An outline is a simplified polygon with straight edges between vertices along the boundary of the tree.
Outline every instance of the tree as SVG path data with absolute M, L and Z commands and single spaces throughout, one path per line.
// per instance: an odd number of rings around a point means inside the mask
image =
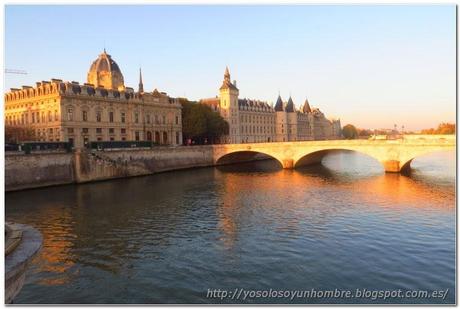
M 437 133 L 438 134 L 455 134 L 455 124 L 446 123 L 442 123 L 438 126 Z
M 446 123 L 442 123 L 440 124 L 439 124 L 437 129 L 432 128 L 428 129 L 421 130 L 421 133 L 424 134 L 455 134 L 455 124 Z
M 358 136 L 358 132 L 355 126 L 354 126 L 350 124 L 346 124 L 342 129 L 342 133 L 345 139 L 356 139 Z
M 202 136 L 206 133 L 207 126 L 206 128 L 206 118 L 203 112 L 198 108 L 190 104 L 187 108 L 183 108 L 182 113 L 182 124 L 183 136 L 188 139 L 189 138 L 194 138 Z
M 207 133 L 209 138 L 212 143 L 214 143 L 219 140 L 220 137 L 229 133 L 229 126 L 227 122 L 217 113 L 208 108 L 207 116 Z
M 185 99 L 181 99 L 180 101 L 182 105 L 182 124 L 183 136 L 185 140 L 191 139 L 192 140 L 199 144 L 210 143 L 217 143 L 222 135 L 228 134 L 229 127 L 227 122 L 220 116 L 220 114 L 214 111 L 207 105 L 189 101 Z
M 372 133 L 371 130 L 367 129 L 357 129 L 358 135 L 358 136 L 363 137 L 368 137 L 373 134 Z

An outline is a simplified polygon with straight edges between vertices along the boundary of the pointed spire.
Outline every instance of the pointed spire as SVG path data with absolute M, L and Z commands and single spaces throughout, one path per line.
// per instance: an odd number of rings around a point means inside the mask
M 224 76 L 224 78 L 222 86 L 220 87 L 221 91 L 223 89 L 227 89 L 229 88 L 234 90 L 238 90 L 237 86 L 236 88 L 236 83 L 235 85 L 231 83 L 229 70 L 227 65 L 225 71 Z
M 295 110 L 293 101 L 291 96 L 290 95 L 288 102 L 286 106 L 286 112 L 294 112 Z
M 139 88 L 138 92 L 141 93 L 145 92 L 144 91 L 142 78 L 142 74 L 141 67 L 139 69 Z
M 230 75 L 229 70 L 227 65 L 225 71 L 224 76 L 224 80 L 229 81 L 230 81 Z
M 279 95 L 276 102 L 274 109 L 278 112 L 279 111 L 283 111 L 283 102 L 280 95 Z
M 311 113 L 311 108 L 309 104 L 308 100 L 306 97 L 302 110 L 305 113 Z

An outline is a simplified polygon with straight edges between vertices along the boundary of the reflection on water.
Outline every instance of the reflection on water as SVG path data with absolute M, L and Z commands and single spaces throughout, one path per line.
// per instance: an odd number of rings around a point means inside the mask
M 200 303 L 222 301 L 205 297 L 208 288 L 233 289 L 237 288 L 258 289 L 415 289 L 432 290 L 451 289 L 444 303 L 453 303 L 455 299 L 455 154 L 443 153 L 413 160 L 414 169 L 410 177 L 384 173 L 379 163 L 368 157 L 349 152 L 331 155 L 325 158 L 322 165 L 306 167 L 296 170 L 280 170 L 276 162 L 268 161 L 168 173 L 144 177 L 9 193 L 6 197 L 6 219 L 35 225 L 44 235 L 44 248 L 32 266 L 26 283 L 15 303 Z M 288 302 L 284 300 L 252 299 L 246 302 Z M 411 299 L 405 302 L 442 302 L 442 300 Z M 371 302 L 357 299 L 349 302 Z

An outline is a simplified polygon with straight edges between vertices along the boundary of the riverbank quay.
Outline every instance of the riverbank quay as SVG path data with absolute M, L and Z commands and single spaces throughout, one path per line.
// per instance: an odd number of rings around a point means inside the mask
M 6 153 L 5 158 L 5 191 L 13 191 L 58 185 L 89 182 L 146 175 L 169 171 L 192 168 L 214 166 L 216 162 L 213 158 L 213 146 L 186 146 L 146 148 L 124 149 L 119 149 L 103 151 L 93 151 L 77 149 L 72 152 L 57 151 L 41 152 L 26 154 L 22 152 Z
M 6 223 L 5 226 L 5 303 L 8 304 L 12 303 L 16 295 L 20 292 L 25 280 L 26 271 L 30 263 L 40 250 L 42 246 L 43 242 L 42 236 L 38 230 L 28 225 L 13 223 Z

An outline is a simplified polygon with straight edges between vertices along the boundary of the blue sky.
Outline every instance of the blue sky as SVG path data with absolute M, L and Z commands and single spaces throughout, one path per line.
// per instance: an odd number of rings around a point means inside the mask
M 414 130 L 434 126 L 443 121 L 455 122 L 456 61 L 455 6 L 451 5 L 351 5 L 215 6 L 162 6 L 156 5 L 114 6 L 25 6 L 6 6 L 5 15 L 5 68 L 26 70 L 28 75 L 5 74 L 5 88 L 18 87 L 53 78 L 85 82 L 87 72 L 91 63 L 105 47 L 119 65 L 124 75 L 126 85 L 137 88 L 139 66 L 142 66 L 145 91 L 152 91 L 155 87 L 173 96 L 186 96 L 191 99 L 216 96 L 227 64 L 240 90 L 240 96 L 275 102 L 279 90 L 286 101 L 290 93 L 298 107 L 307 97 L 312 105 L 318 107 L 328 115 L 340 117 L 343 125 L 349 123 L 368 128 L 389 128 L 396 124 Z

